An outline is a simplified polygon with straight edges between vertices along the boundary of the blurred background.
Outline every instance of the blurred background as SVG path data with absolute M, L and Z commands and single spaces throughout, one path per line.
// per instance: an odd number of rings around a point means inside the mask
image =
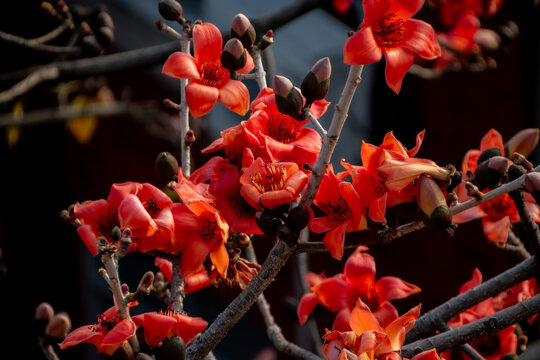
M 114 42 L 102 51 L 106 55 L 150 47 L 151 56 L 117 66 L 106 66 L 97 73 L 65 70 L 58 81 L 44 82 L 29 91 L 0 104 L 0 271 L 1 359 L 13 350 L 26 358 L 43 359 L 32 325 L 33 308 L 42 301 L 50 302 L 56 310 L 69 312 L 74 328 L 95 322 L 97 314 L 112 306 L 112 297 L 104 281 L 96 275 L 101 262 L 90 255 L 74 228 L 60 220 L 59 212 L 74 203 L 107 197 L 112 183 L 132 181 L 164 185 L 153 169 L 155 156 L 164 150 L 179 155 L 179 131 L 174 114 L 160 104 L 165 97 L 179 103 L 179 82 L 161 74 L 161 66 L 169 54 L 180 48 L 170 36 L 157 30 L 154 22 L 160 18 L 156 0 L 67 1 L 67 5 L 95 12 L 105 8 L 114 22 Z M 540 82 L 540 19 L 537 0 L 505 1 L 497 14 L 482 21 L 482 26 L 497 32 L 511 20 L 520 31 L 490 56 L 495 63 L 480 72 L 464 67 L 460 70 L 420 76 L 407 73 L 399 97 L 388 88 L 384 80 L 384 61 L 366 66 L 332 163 L 339 169 L 339 158 L 360 165 L 360 147 L 362 140 L 378 145 L 389 130 L 410 149 L 417 133 L 426 128 L 426 136 L 418 156 L 434 160 L 440 165 L 453 164 L 459 169 L 466 150 L 479 147 L 480 139 L 490 128 L 496 128 L 506 140 L 523 128 L 540 126 L 539 86 Z M 248 1 L 192 0 L 182 2 L 185 18 L 213 23 L 227 34 L 232 17 L 240 11 L 251 19 L 284 19 L 286 10 L 301 9 L 299 17 L 274 29 L 274 43 L 266 52 L 264 60 L 270 80 L 274 74 L 285 75 L 298 86 L 317 59 L 329 56 L 333 73 L 328 100 L 336 103 L 349 68 L 343 64 L 342 52 L 348 33 L 362 21 L 361 1 L 353 1 L 347 13 L 341 16 L 329 1 Z M 462 283 L 469 279 L 477 266 L 487 279 L 520 261 L 513 254 L 489 244 L 478 220 L 459 227 L 452 238 L 425 229 L 387 244 L 370 247 L 377 262 L 377 276 L 396 275 L 423 288 L 420 294 L 394 303 L 402 313 L 421 301 L 424 312 L 456 295 Z M 32 67 L 88 56 L 34 51 L 6 40 L 5 33 L 31 40 L 59 26 L 56 18 L 44 15 L 40 1 L 0 3 L 1 58 L 0 91 L 5 91 L 26 76 Z M 274 315 L 289 341 L 310 347 L 308 330 L 296 324 L 294 304 L 302 295 L 293 259 L 265 293 L 273 307 Z M 270 346 L 258 309 L 253 308 L 214 351 L 218 359 L 252 359 L 260 351 Z M 209 157 L 199 153 L 225 129 L 243 120 L 218 103 L 211 113 L 190 123 L 198 139 L 193 147 L 194 165 L 201 166 Z M 210 323 L 238 293 L 237 289 L 210 289 L 188 296 L 185 303 L 189 315 L 202 317 Z M 155 270 L 151 256 L 131 254 L 120 263 L 121 279 L 135 289 L 141 276 L 149 269 Z M 108 116 L 66 117 L 53 111 L 60 105 L 106 103 L 118 104 Z M 309 255 L 310 270 L 331 276 L 342 270 L 343 265 L 326 254 Z M 60 359 L 96 359 L 95 347 L 85 344 L 60 351 Z M 332 324 L 333 314 L 320 308 L 317 317 L 321 335 Z M 162 303 L 150 298 L 142 300 L 135 313 L 166 308 Z M 444 31 L 430 4 L 417 15 Z M 274 241 L 262 238 L 255 245 L 260 262 L 265 258 Z M 49 44 L 64 46 L 73 38 L 68 31 Z M 246 81 L 252 100 L 258 92 L 254 81 Z M 332 106 L 320 122 L 328 127 Z M 538 150 L 529 160 L 538 165 Z

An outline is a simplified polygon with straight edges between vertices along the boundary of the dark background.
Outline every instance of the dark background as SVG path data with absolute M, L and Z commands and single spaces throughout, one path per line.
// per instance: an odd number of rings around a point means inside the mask
M 134 117 L 118 116 L 101 120 L 91 141 L 82 146 L 66 131 L 64 122 L 25 128 L 15 149 L 8 149 L 5 128 L 0 129 L 0 246 L 2 250 L 0 286 L 0 359 L 13 351 L 27 358 L 42 359 L 32 325 L 34 306 L 47 300 L 59 311 L 68 311 L 74 328 L 95 322 L 95 315 L 112 305 L 110 293 L 96 272 L 100 265 L 98 258 L 92 258 L 71 226 L 60 220 L 59 211 L 78 201 L 106 198 L 112 183 L 134 181 L 163 185 L 154 171 L 154 158 L 161 150 L 179 154 L 178 131 L 173 124 L 174 118 L 163 109 Z M 384 83 L 384 62 L 367 66 L 350 111 L 349 119 L 333 159 L 336 167 L 341 157 L 358 164 L 361 140 L 379 144 L 386 132 L 392 130 L 407 147 L 413 147 L 416 133 L 426 128 L 426 136 L 418 157 L 430 158 L 442 166 L 451 163 L 459 167 L 467 149 L 478 148 L 481 137 L 491 128 L 496 128 L 507 140 L 521 128 L 539 126 L 539 11 L 532 1 L 506 1 L 498 15 L 486 21 L 485 26 L 494 29 L 511 19 L 519 25 L 520 35 L 504 52 L 496 54 L 497 69 L 478 73 L 466 71 L 446 74 L 436 80 L 425 80 L 408 74 L 398 97 Z M 394 274 L 421 287 L 422 293 L 395 303 L 401 313 L 422 301 L 424 312 L 457 294 L 461 284 L 470 278 L 474 267 L 479 267 L 486 280 L 519 261 L 511 254 L 488 243 L 477 220 L 459 227 L 452 239 L 426 229 L 396 240 L 391 245 L 371 246 L 371 253 L 377 261 L 377 277 Z M 328 100 L 336 103 L 348 68 L 342 64 L 342 48 L 351 27 L 320 8 L 275 31 L 274 51 L 276 66 L 267 70 L 288 77 L 297 85 L 315 61 L 324 56 L 330 56 L 334 73 Z M 171 41 L 170 37 L 157 31 L 152 23 L 159 18 L 156 1 L 78 1 L 93 7 L 104 4 L 115 21 L 115 42 L 107 54 Z M 178 82 L 160 74 L 161 64 L 150 67 L 111 74 L 104 79 L 117 98 L 138 102 L 168 98 L 178 102 Z M 252 19 L 273 13 L 295 1 L 216 1 L 183 1 L 186 18 L 213 22 L 226 31 L 233 15 L 241 11 Z M 215 350 L 218 359 L 249 359 L 269 344 L 257 309 L 252 309 Z M 287 338 L 299 344 L 306 344 L 306 330 L 295 325 L 285 298 L 300 299 L 294 261 L 289 263 L 265 293 Z M 0 30 L 29 38 L 38 36 L 54 28 L 56 23 L 42 16 L 38 1 L 0 4 Z M 191 122 L 198 139 L 194 147 L 195 165 L 201 165 L 206 159 L 198 153 L 217 136 L 220 130 L 238 123 L 239 119 L 219 104 L 209 116 Z M 210 323 L 236 294 L 238 290 L 208 289 L 187 297 L 186 304 L 189 315 L 202 317 Z M 2 74 L 53 60 L 53 58 L 0 43 Z M 134 288 L 145 271 L 153 269 L 151 257 L 132 253 L 121 264 L 121 279 Z M 22 97 L 25 110 L 56 106 L 54 84 L 43 84 Z M 310 255 L 311 270 L 332 276 L 344 266 L 326 254 Z M 93 346 L 86 344 L 59 352 L 62 359 L 96 358 Z M 144 299 L 134 313 L 153 311 L 165 306 L 152 299 Z M 272 239 L 259 239 L 256 244 L 259 259 L 263 260 L 272 245 Z M 333 315 L 322 309 L 318 311 L 320 331 L 331 326 Z M 354 2 L 351 18 L 361 19 L 361 2 Z M 253 99 L 257 91 L 254 81 L 248 84 Z M 8 88 L 12 83 L 0 80 L 0 91 Z M 332 114 L 328 114 L 320 120 L 327 127 Z M 0 109 L 9 112 L 13 103 Z M 531 159 L 538 164 L 538 151 Z

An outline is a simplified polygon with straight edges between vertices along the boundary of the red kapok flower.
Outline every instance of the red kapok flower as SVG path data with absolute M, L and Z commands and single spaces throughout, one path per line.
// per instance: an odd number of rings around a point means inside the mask
M 340 312 L 334 322 L 333 329 L 343 331 L 350 330 L 349 323 L 350 312 L 354 307 L 359 298 L 369 307 L 379 323 L 384 327 L 398 317 L 397 311 L 388 300 L 401 299 L 421 291 L 419 287 L 392 276 L 386 276 L 375 281 L 376 266 L 374 258 L 365 252 L 369 249 L 361 245 L 347 260 L 343 273 L 320 281 L 311 288 L 312 292 L 304 295 L 300 301 L 297 313 L 301 324 L 305 322 L 308 316 L 317 304 L 322 305 L 335 312 Z
M 144 336 L 146 344 L 152 349 L 167 337 L 179 336 L 187 344 L 192 341 L 195 337 L 207 327 L 208 323 L 201 318 L 193 318 L 188 316 L 170 312 L 163 314 L 154 312 L 152 313 L 146 313 L 132 317 L 133 321 L 138 328 L 142 326 L 144 330 Z
M 191 113 L 196 118 L 209 112 L 218 100 L 231 110 L 241 115 L 245 115 L 249 108 L 249 93 L 245 85 L 240 81 L 230 79 L 230 72 L 221 65 L 220 57 L 222 50 L 222 40 L 221 33 L 217 27 L 211 23 L 195 24 L 192 33 L 193 37 L 194 57 L 186 53 L 176 52 L 169 56 L 163 67 L 162 72 L 167 75 L 176 78 L 191 79 L 185 90 L 187 103 Z M 254 66 L 251 57 L 247 54 L 248 60 L 244 68 L 237 71 L 240 73 L 249 73 Z
M 290 202 L 296 199 L 307 184 L 309 180 L 308 176 L 304 172 L 300 171 L 296 163 L 284 162 L 265 163 L 263 159 L 257 158 L 245 171 L 239 180 L 242 184 L 241 193 L 248 203 L 256 209 L 273 209 L 279 206 Z
M 322 180 L 318 191 L 313 202 L 319 208 L 327 215 L 320 217 L 312 217 L 309 224 L 309 229 L 316 233 L 327 232 L 324 237 L 323 241 L 333 257 L 339 260 L 343 257 L 345 234 L 348 233 L 367 229 L 367 223 L 365 207 L 352 184 L 341 180 L 334 173 L 332 165 L 328 165 L 327 171 Z
M 379 61 L 384 53 L 386 61 L 386 80 L 388 85 L 394 92 L 399 93 L 405 73 L 413 65 L 415 53 L 425 59 L 431 60 L 441 55 L 441 51 L 433 29 L 430 25 L 420 20 L 410 19 L 424 4 L 424 0 L 363 0 L 364 20 L 360 29 L 347 40 L 344 49 L 344 63 L 349 64 L 369 64 Z
M 111 355 L 130 338 L 136 334 L 136 324 L 130 319 L 122 319 L 117 316 L 117 308 L 114 306 L 102 314 L 98 315 L 98 323 L 96 324 L 83 326 L 69 333 L 65 339 L 60 344 L 61 349 L 85 342 L 93 344 L 98 348 L 98 352 Z
M 187 294 L 192 293 L 211 285 L 211 280 L 209 275 L 207 271 L 201 266 L 199 270 L 191 273 L 185 276 L 185 285 L 184 292 Z M 163 274 L 166 280 L 172 284 L 173 263 L 163 258 L 156 257 L 154 261 L 154 265 L 158 267 Z

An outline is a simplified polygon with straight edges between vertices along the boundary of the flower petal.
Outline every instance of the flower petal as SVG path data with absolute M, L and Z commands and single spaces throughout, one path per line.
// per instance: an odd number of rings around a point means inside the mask
M 499 148 L 501 152 L 501 156 L 505 156 L 504 146 L 501 134 L 496 130 L 492 128 L 482 137 L 480 144 L 480 151 L 483 151 L 489 148 L 493 147 L 497 147 Z
M 118 209 L 118 214 L 120 222 L 121 228 L 130 228 L 134 237 L 148 237 L 154 234 L 158 228 L 155 222 L 146 210 L 138 197 L 134 195 L 130 195 L 123 200 Z
M 359 246 L 354 253 L 349 256 L 344 267 L 344 273 L 347 280 L 350 284 L 359 289 L 366 288 L 368 289 L 372 287 L 375 281 L 376 267 L 374 258 L 365 252 L 369 249 L 364 246 Z
M 181 52 L 175 52 L 169 56 L 162 68 L 162 73 L 171 77 L 181 79 L 194 79 L 199 80 L 200 76 L 195 60 L 191 55 Z
M 393 0 L 366 0 L 362 2 L 364 14 L 364 18 L 362 26 L 371 26 L 375 22 L 380 20 L 389 10 Z
M 222 47 L 222 40 L 221 33 L 217 27 L 211 23 L 204 23 L 195 25 L 192 32 L 193 38 L 193 42 L 194 54 L 196 61 L 199 66 L 205 62 L 217 60 L 220 58 Z
M 246 114 L 249 109 L 249 93 L 247 88 L 241 81 L 235 80 L 229 80 L 224 87 L 219 88 L 219 95 L 217 101 L 224 104 L 228 109 L 242 116 Z
M 367 26 L 362 28 L 347 40 L 344 49 L 344 62 L 351 65 L 362 64 L 370 64 L 379 61 L 382 56 L 382 51 L 376 42 L 371 26 Z
M 226 249 L 224 244 L 222 244 L 213 249 L 210 253 L 210 257 L 212 262 L 216 268 L 221 277 L 225 278 L 229 263 L 229 257 Z
M 308 293 L 303 295 L 299 302 L 297 310 L 297 314 L 299 321 L 300 325 L 302 325 L 306 322 L 309 315 L 314 309 L 317 304 L 320 304 L 320 301 L 315 293 Z
M 511 222 L 509 216 L 506 216 L 501 219 L 497 221 L 491 221 L 486 217 L 482 218 L 482 224 L 484 233 L 489 240 L 501 245 L 505 244 L 507 240 L 508 236 L 508 232 L 510 228 Z
M 144 330 L 144 336 L 146 344 L 152 349 L 168 336 L 171 331 L 176 323 L 175 319 L 173 317 L 161 314 L 155 313 L 145 313 L 143 326 Z
M 429 60 L 433 60 L 441 55 L 441 51 L 440 46 L 436 38 L 433 27 L 429 24 L 423 21 L 412 19 L 410 19 L 405 22 L 406 34 L 405 38 L 401 42 L 402 45 L 415 52 L 422 57 Z
M 414 54 L 410 49 L 399 47 L 401 48 L 385 48 L 384 55 L 385 55 L 386 63 L 385 73 L 388 86 L 397 94 L 399 93 L 401 88 L 403 79 L 406 73 L 412 65 L 414 61 Z
M 93 344 L 98 348 L 104 336 L 100 331 L 95 331 L 100 325 L 85 325 L 74 330 L 67 335 L 67 336 L 59 345 L 61 349 L 65 349 L 67 347 L 80 344 L 81 342 L 85 342 Z
M 219 96 L 219 91 L 217 88 L 203 85 L 193 80 L 188 83 L 185 90 L 186 92 L 186 100 L 190 111 L 192 115 L 196 118 L 206 114 L 209 112 L 217 101 Z
M 405 298 L 413 294 L 415 294 L 421 291 L 419 287 L 413 284 L 406 282 L 399 278 L 391 276 L 385 276 L 387 277 L 382 277 L 376 281 L 375 286 L 379 295 L 381 296 L 381 301 L 399 299 Z
M 184 315 L 178 314 L 173 315 L 177 321 L 174 331 L 179 336 L 184 340 L 185 344 L 189 344 L 194 338 L 208 326 L 208 323 L 200 317 L 191 317 Z
M 359 299 L 356 306 L 353 310 L 351 315 L 350 324 L 351 328 L 356 332 L 356 334 L 360 335 L 368 331 L 372 331 L 383 332 L 383 330 L 374 316 L 368 306 Z
M 421 9 L 424 4 L 425 0 L 392 0 L 392 4 L 387 13 L 391 13 L 395 14 L 396 18 L 401 19 L 408 19 L 417 12 Z
M 108 332 L 103 339 L 99 348 L 99 352 L 109 355 L 112 355 L 124 342 L 136 334 L 136 326 L 134 322 L 130 319 L 125 319 L 115 325 L 113 329 Z
M 328 248 L 330 253 L 332 257 L 336 258 L 337 260 L 341 260 L 343 256 L 344 245 L 346 229 L 351 220 L 349 220 L 344 222 L 332 230 L 325 234 L 323 241 L 324 245 Z

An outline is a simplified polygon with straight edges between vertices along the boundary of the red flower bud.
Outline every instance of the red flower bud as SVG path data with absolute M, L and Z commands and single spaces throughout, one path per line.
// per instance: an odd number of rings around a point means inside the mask
M 331 70 L 331 65 L 328 57 L 318 60 L 303 80 L 301 87 L 302 94 L 306 97 L 306 100 L 309 104 L 315 100 L 322 100 L 326 95 L 329 89 Z
M 505 145 L 505 150 L 507 158 L 512 158 L 514 151 L 526 157 L 529 156 L 536 147 L 539 139 L 540 129 L 536 128 L 529 128 L 520 131 L 507 141 Z
M 71 322 L 69 316 L 65 313 L 62 312 L 57 314 L 50 320 L 45 329 L 45 334 L 49 337 L 54 339 L 63 340 L 67 335 L 71 329 Z
M 233 38 L 228 40 L 221 54 L 220 58 L 222 66 L 232 72 L 240 69 L 244 67 L 246 63 L 246 56 L 244 47 L 241 41 L 237 38 Z
M 269 30 L 262 38 L 259 45 L 259 48 L 264 51 L 266 48 L 272 44 L 273 44 L 273 31 L 271 30 Z
M 231 37 L 239 39 L 245 48 L 249 48 L 254 44 L 256 37 L 256 33 L 254 28 L 247 17 L 243 14 L 240 13 L 235 16 L 232 21 L 231 28 Z

